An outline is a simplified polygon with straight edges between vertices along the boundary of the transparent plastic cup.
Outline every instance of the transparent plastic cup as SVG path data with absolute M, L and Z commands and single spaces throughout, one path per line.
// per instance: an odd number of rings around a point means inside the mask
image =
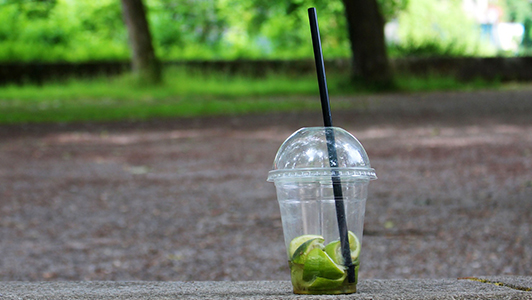
M 338 127 L 312 127 L 300 129 L 286 139 L 279 149 L 275 158 L 273 168 L 269 173 L 268 181 L 275 183 L 281 214 L 284 236 L 294 293 L 299 294 L 344 294 L 356 292 L 364 220 L 365 206 L 369 181 L 376 178 L 375 171 L 371 167 L 367 154 L 358 140 L 348 132 Z M 347 225 L 350 255 L 355 271 L 354 281 L 348 279 L 340 238 L 337 209 L 332 180 L 333 175 L 340 179 L 342 191 L 341 203 L 345 209 L 345 221 Z M 325 130 L 334 130 L 337 158 L 337 165 L 331 168 Z

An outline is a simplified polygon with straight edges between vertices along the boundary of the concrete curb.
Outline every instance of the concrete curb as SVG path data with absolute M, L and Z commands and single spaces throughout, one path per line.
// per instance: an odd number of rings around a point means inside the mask
M 532 299 L 532 276 L 485 276 L 456 279 L 381 280 L 362 280 L 358 286 L 359 291 L 355 294 L 334 296 L 318 295 L 293 295 L 290 282 L 286 281 L 207 281 L 185 282 L 100 282 L 0 282 L 0 300 L 59 299 L 101 300 L 114 299 L 267 299 L 439 299 Z

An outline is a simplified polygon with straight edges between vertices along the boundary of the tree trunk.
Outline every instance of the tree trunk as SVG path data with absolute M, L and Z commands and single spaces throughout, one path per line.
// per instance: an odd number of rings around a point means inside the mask
M 387 54 L 385 42 L 384 29 L 385 22 L 376 0 L 343 0 L 346 15 L 349 37 L 351 43 L 352 59 L 352 74 L 353 80 L 361 80 L 366 83 L 378 87 L 386 88 L 392 86 L 392 74 Z
M 124 19 L 128 32 L 130 45 L 132 52 L 132 68 L 134 73 L 137 74 L 138 78 L 144 82 L 157 83 L 161 81 L 161 66 L 155 55 L 151 37 L 146 16 L 146 11 L 144 6 L 142 0 L 121 0 Z

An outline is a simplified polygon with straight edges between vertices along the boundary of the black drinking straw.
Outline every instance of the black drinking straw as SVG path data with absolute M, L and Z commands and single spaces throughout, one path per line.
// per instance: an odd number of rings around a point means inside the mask
M 332 127 L 332 119 L 325 72 L 322 50 L 317 18 L 316 9 L 312 7 L 308 9 L 315 61 L 317 72 L 321 103 L 325 129 L 329 159 L 329 164 L 332 169 L 332 176 L 331 174 L 336 211 L 342 253 L 347 271 L 348 282 L 352 283 L 355 282 L 355 272 L 351 257 L 346 220 L 341 181 L 337 170 L 333 169 L 338 166 L 335 136 Z

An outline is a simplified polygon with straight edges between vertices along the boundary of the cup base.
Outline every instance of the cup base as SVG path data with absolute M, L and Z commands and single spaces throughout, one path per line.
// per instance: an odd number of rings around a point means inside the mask
M 316 277 L 308 281 L 303 280 L 303 265 L 293 263 L 289 261 L 291 272 L 291 279 L 294 293 L 297 294 L 328 295 L 349 294 L 356 293 L 356 287 L 358 279 L 358 264 L 355 268 L 355 282 L 349 283 L 345 275 L 341 278 L 333 280 L 319 277 Z
M 294 294 L 307 295 L 332 295 L 349 294 L 356 293 L 356 285 L 355 283 L 353 287 L 345 287 L 345 289 L 339 290 L 326 290 L 322 291 L 304 290 L 293 290 Z

